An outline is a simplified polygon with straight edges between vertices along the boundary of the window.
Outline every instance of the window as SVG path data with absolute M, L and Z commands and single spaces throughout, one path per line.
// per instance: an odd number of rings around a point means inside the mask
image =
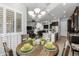
M 22 15 L 20 13 L 16 13 L 16 32 L 21 32 L 21 25 Z
M 17 32 L 21 32 L 22 30 L 21 31 L 22 27 L 22 14 L 19 12 L 14 11 L 16 10 L 12 10 L 0 7 L 0 33 L 3 33 L 3 31 L 9 33 Z M 5 30 L 3 30 L 3 25 L 4 27 Z M 6 13 L 5 14 L 5 12 L 6 12 Z
M 0 7 L 0 33 L 4 32 L 3 31 L 3 8 Z
M 14 12 L 11 10 L 7 9 L 6 12 L 6 22 L 7 26 L 6 24 L 7 28 L 7 30 L 6 28 L 7 32 L 14 32 Z

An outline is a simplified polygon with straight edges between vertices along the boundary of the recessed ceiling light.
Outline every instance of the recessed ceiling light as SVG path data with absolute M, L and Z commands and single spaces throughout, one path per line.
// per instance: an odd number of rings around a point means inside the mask
M 64 17 L 66 17 L 65 14 Z
M 66 11 L 63 12 L 66 13 Z

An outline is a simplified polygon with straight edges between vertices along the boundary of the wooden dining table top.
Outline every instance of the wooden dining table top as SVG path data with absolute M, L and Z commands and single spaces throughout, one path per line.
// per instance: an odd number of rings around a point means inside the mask
M 54 44 L 56 47 L 56 49 L 51 51 L 49 51 L 42 45 L 38 44 L 34 45 L 33 49 L 32 50 L 32 51 L 25 53 L 21 52 L 20 49 L 23 45 L 24 44 L 28 42 L 23 42 L 19 44 L 16 49 L 16 54 L 19 56 L 57 56 L 57 55 L 59 51 L 58 45 L 55 43 Z

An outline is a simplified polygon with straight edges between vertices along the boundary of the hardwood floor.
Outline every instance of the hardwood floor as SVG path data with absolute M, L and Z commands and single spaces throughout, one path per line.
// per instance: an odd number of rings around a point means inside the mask
M 65 37 L 60 37 L 60 39 L 56 42 L 59 47 L 59 52 L 58 56 L 62 56 L 63 46 L 64 48 L 64 43 L 66 39 Z

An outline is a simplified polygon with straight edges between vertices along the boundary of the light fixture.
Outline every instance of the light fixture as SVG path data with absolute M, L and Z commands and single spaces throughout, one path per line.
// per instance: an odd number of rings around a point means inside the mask
M 28 13 L 31 17 L 34 13 L 33 11 L 28 11 Z
M 32 16 L 31 14 L 32 18 L 33 18 L 37 17 L 36 16 L 34 13 Z
M 42 11 L 41 14 L 41 15 L 45 15 L 46 13 L 46 11 Z
M 39 13 L 38 18 L 41 18 L 42 15 L 41 16 Z
M 39 19 L 46 14 L 46 11 L 42 11 L 40 8 L 36 8 L 32 11 L 28 11 L 28 14 L 33 18 L 38 20 Z
M 41 30 L 43 30 L 43 26 L 42 23 L 39 23 L 39 19 L 46 14 L 46 12 L 41 10 L 40 8 L 36 8 L 32 11 L 28 11 L 28 15 L 31 16 L 31 17 L 35 23 L 34 27 L 35 29 L 34 28 L 34 32 L 37 36 L 37 32 Z
M 40 11 L 40 8 L 35 8 L 34 11 L 36 13 L 40 13 L 41 9 Z

